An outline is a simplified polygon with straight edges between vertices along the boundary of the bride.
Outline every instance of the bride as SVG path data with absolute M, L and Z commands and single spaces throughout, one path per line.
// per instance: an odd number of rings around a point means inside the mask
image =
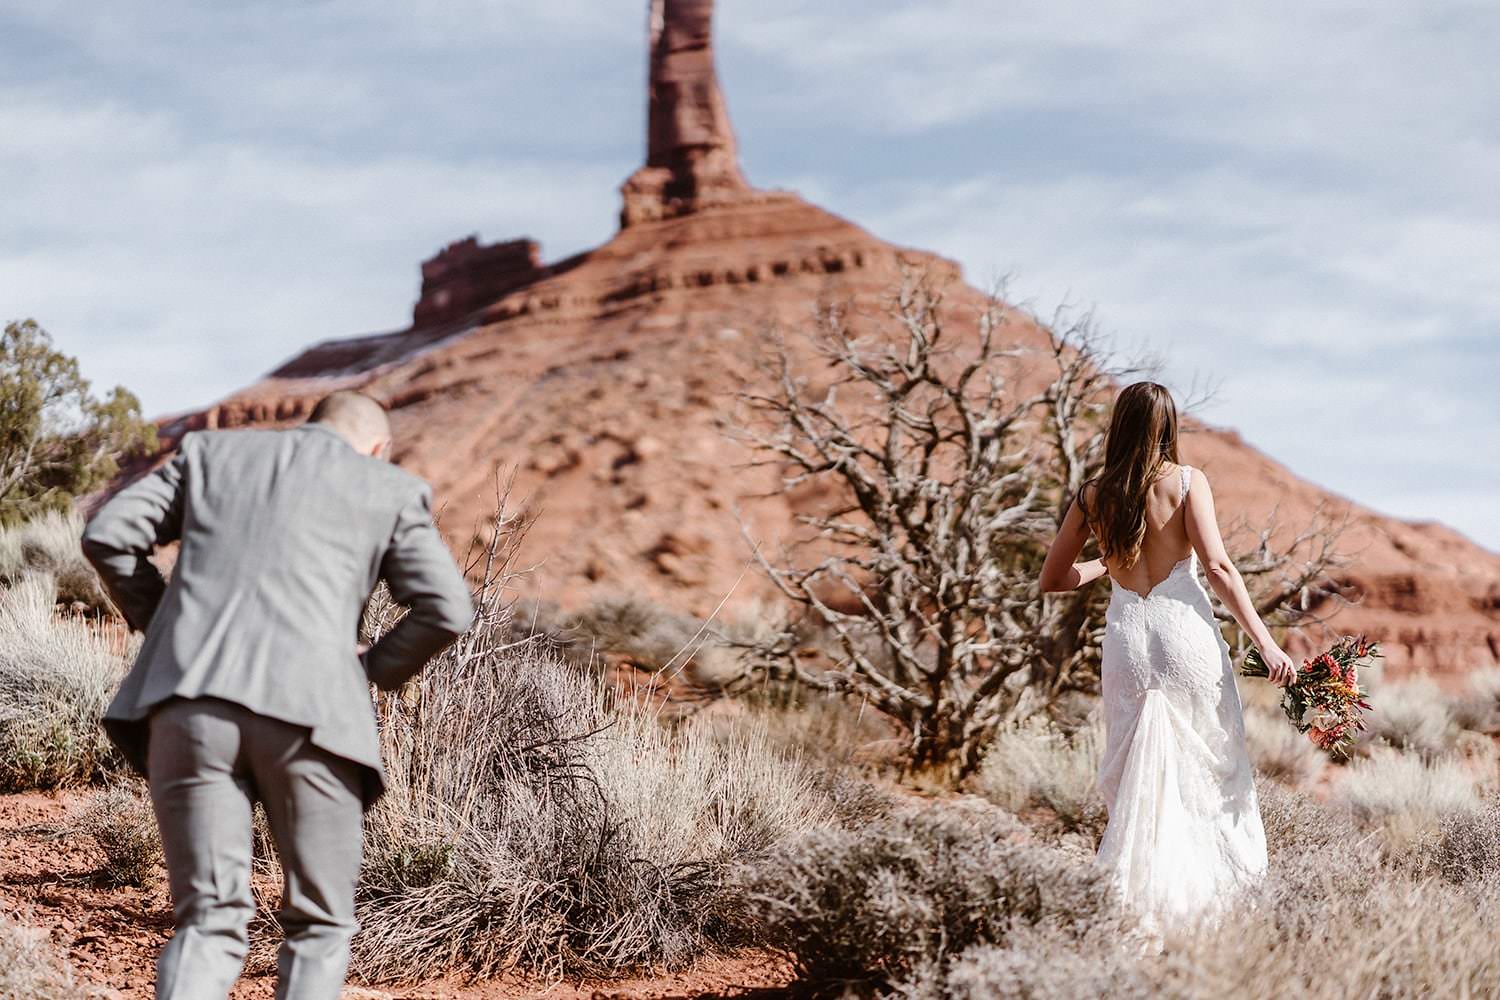
M 1245 744 L 1242 713 L 1228 651 L 1196 569 L 1201 559 L 1210 587 L 1262 653 L 1273 681 L 1285 686 L 1294 676 L 1294 666 L 1266 629 L 1226 551 L 1216 522 L 1212 493 L 1203 472 L 1178 463 L 1176 409 L 1169 391 L 1154 382 L 1130 384 L 1117 397 L 1107 438 L 1104 469 L 1072 503 L 1047 556 L 1039 581 L 1043 592 L 1077 589 L 1107 575 L 1113 581 L 1102 651 L 1102 691 L 1107 740 L 1098 778 L 1110 817 L 1097 854 L 1121 896 L 1151 934 L 1186 918 L 1208 914 L 1266 870 L 1266 845 Z M 1102 558 L 1076 563 L 1090 533 L 1097 539 Z

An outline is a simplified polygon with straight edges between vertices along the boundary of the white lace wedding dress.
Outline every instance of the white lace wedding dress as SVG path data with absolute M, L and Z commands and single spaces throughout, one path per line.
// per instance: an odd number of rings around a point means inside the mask
M 1199 578 L 1195 553 L 1190 553 L 1144 596 L 1113 582 L 1102 653 L 1102 687 L 1107 739 L 1098 779 L 1110 815 L 1098 854 L 1126 905 L 1139 914 L 1143 930 L 1154 935 L 1175 922 L 1207 917 L 1265 871 L 1267 863 L 1265 839 L 1245 743 L 1242 712 L 1228 651 Z M 1189 493 L 1190 469 L 1183 466 L 1179 506 Z

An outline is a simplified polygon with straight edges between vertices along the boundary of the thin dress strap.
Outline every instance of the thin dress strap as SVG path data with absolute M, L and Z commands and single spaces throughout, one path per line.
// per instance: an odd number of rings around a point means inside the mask
M 1185 499 L 1190 488 L 1191 476 L 1191 466 L 1180 465 L 1181 477 L 1179 495 L 1179 506 Z

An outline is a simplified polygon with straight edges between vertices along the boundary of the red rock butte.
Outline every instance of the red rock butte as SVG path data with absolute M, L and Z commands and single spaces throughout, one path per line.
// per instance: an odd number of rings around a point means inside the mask
M 188 430 L 296 423 L 332 388 L 361 388 L 390 406 L 397 435 L 397 461 L 434 484 L 448 540 L 462 551 L 493 505 L 496 470 L 515 470 L 515 488 L 541 511 L 522 558 L 539 562 L 537 589 L 568 604 L 608 593 L 633 593 L 699 615 L 765 598 L 767 587 L 750 567 L 742 529 L 772 544 L 792 531 L 794 514 L 821 497 L 777 494 L 774 483 L 743 468 L 747 455 L 723 433 L 737 392 L 759 376 L 749 357 L 768 327 L 803 325 L 819 302 L 837 301 L 874 312 L 889 295 L 906 264 L 951 282 L 946 301 L 961 309 L 981 309 L 987 297 L 961 283 L 958 266 L 932 254 L 894 246 L 788 192 L 754 190 L 742 175 L 711 45 L 712 0 L 651 0 L 647 161 L 624 182 L 620 231 L 601 247 L 549 265 L 530 238 L 483 245 L 473 236 L 451 244 L 421 266 L 422 288 L 409 328 L 394 333 L 322 342 L 222 402 L 163 425 L 167 449 Z M 1185 458 L 1213 479 L 1221 512 L 1263 523 L 1275 507 L 1282 526 L 1303 524 L 1321 503 L 1350 517 L 1340 548 L 1355 558 L 1340 574 L 1358 600 L 1332 618 L 1333 629 L 1382 637 L 1393 668 L 1453 673 L 1500 663 L 1500 558 L 1442 526 L 1389 519 L 1299 478 L 1228 431 L 1200 428 L 1185 439 Z M 1045 333 L 1018 318 L 1017 340 L 1042 344 Z

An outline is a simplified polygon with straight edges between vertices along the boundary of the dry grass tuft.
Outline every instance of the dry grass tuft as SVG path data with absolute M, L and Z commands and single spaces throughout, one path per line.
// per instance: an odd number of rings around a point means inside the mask
M 95 793 L 80 817 L 79 829 L 91 837 L 103 852 L 107 860 L 101 874 L 112 884 L 143 887 L 153 885 L 160 879 L 164 862 L 162 846 L 151 803 L 141 790 L 129 784 L 119 783 Z
M 54 617 L 54 593 L 48 577 L 30 576 L 7 588 L 0 588 L 0 792 L 88 784 L 118 770 L 122 764 L 98 722 L 128 662 L 114 652 L 98 625 L 75 618 Z
M 579 611 L 565 612 L 553 604 L 541 602 L 528 605 L 516 615 L 516 624 L 527 634 L 542 634 L 568 659 L 581 664 L 593 663 L 602 654 L 620 655 L 645 670 L 668 670 L 695 685 L 709 690 L 724 687 L 745 674 L 738 654 L 726 644 L 722 629 L 631 595 L 601 598 Z
M 1292 785 L 1308 785 L 1317 780 L 1327 767 L 1328 759 L 1307 737 L 1292 726 L 1278 707 L 1271 711 L 1255 708 L 1245 710 L 1244 717 L 1246 740 L 1251 757 L 1258 772 L 1270 778 Z
M 1368 727 L 1361 740 L 1367 747 L 1384 745 L 1402 751 L 1409 751 L 1430 760 L 1449 753 L 1454 749 L 1459 730 L 1455 722 L 1449 699 L 1429 676 L 1417 676 L 1401 681 L 1380 685 L 1373 693 L 1375 708 L 1367 717 Z
M 1461 759 L 1449 758 L 1426 760 L 1415 754 L 1380 748 L 1365 759 L 1355 761 L 1341 777 L 1334 789 L 1334 800 L 1347 805 L 1359 821 L 1380 831 L 1387 855 L 1400 856 L 1436 832 L 1447 818 L 1480 812 L 1481 802 L 1477 778 Z
M 866 774 L 896 775 L 902 765 L 907 742 L 887 715 L 852 698 L 834 693 L 816 692 L 783 684 L 769 683 L 739 693 L 735 700 L 751 727 L 763 727 L 770 741 L 785 752 L 833 770 L 851 770 Z M 741 728 L 747 723 L 738 718 L 726 717 L 723 724 L 730 729 Z
M 1500 731 L 1500 667 L 1487 667 L 1470 672 L 1466 682 L 1466 690 L 1451 703 L 1455 722 L 1464 729 L 1477 733 L 1492 734 Z
M 0 998 L 7 1000 L 76 1000 L 97 995 L 79 984 L 71 965 L 48 943 L 46 931 L 21 926 L 0 915 Z
M 1097 774 L 1104 743 L 1103 721 L 1096 713 L 1087 724 L 1069 735 L 1044 718 L 1036 717 L 1000 730 L 985 757 L 975 781 L 976 790 L 991 801 L 1013 813 L 1034 805 L 1050 809 L 1065 831 L 1085 834 L 1097 841 L 1107 821 L 1107 809 L 1097 787 Z
M 33 575 L 50 577 L 55 583 L 58 601 L 71 605 L 80 604 L 89 610 L 103 611 L 111 607 L 98 576 L 82 555 L 80 540 L 84 525 L 84 518 L 76 512 L 48 511 L 16 527 L 0 527 L 0 586 L 12 586 Z

